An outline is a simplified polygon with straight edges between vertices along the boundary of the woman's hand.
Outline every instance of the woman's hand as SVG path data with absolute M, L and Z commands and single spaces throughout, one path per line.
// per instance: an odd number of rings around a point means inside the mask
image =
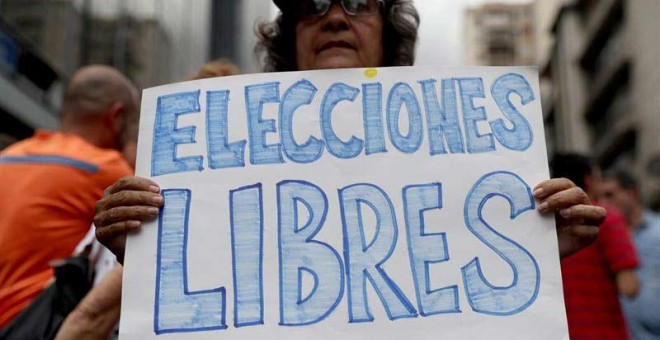
M 605 220 L 606 212 L 604 208 L 592 205 L 590 199 L 583 189 L 579 188 L 570 180 L 562 178 L 548 180 L 541 183 L 534 188 L 533 194 L 539 202 L 538 209 L 544 213 L 554 212 L 556 216 L 559 248 L 561 258 L 568 256 L 584 248 L 597 239 L 600 224 Z
M 148 179 L 137 177 L 124 177 L 108 188 L 101 199 L 97 202 L 94 220 L 97 239 L 117 256 L 117 260 L 123 264 L 126 236 L 129 232 L 139 229 L 142 222 L 156 218 L 163 203 L 163 197 L 159 194 L 160 190 L 158 184 Z

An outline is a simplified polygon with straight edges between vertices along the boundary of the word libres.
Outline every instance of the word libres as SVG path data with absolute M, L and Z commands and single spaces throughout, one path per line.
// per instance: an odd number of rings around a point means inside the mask
M 374 184 L 358 183 L 341 188 L 337 192 L 341 221 L 341 226 L 325 225 L 329 202 L 325 192 L 313 183 L 285 179 L 277 184 L 277 217 L 264 215 L 261 183 L 229 191 L 229 227 L 232 237 L 217 246 L 231 246 L 233 287 L 233 327 L 263 326 L 265 308 L 279 310 L 279 326 L 302 326 L 320 322 L 332 314 L 344 296 L 347 300 L 349 324 L 374 321 L 366 292 L 367 284 L 374 289 L 390 320 L 403 318 L 426 317 L 447 313 L 461 313 L 458 285 L 439 287 L 430 279 L 429 268 L 450 260 L 446 233 L 425 233 L 424 212 L 442 208 L 442 183 L 434 183 L 407 186 L 401 189 L 407 249 L 415 290 L 414 301 L 402 291 L 396 281 L 383 267 L 395 250 L 399 235 L 395 210 L 388 193 Z M 481 242 L 508 264 L 513 274 L 511 285 L 498 286 L 488 281 L 478 256 L 461 267 L 465 295 L 473 312 L 504 316 L 519 313 L 533 304 L 539 291 L 540 271 L 536 260 L 525 248 L 494 229 L 482 216 L 482 209 L 489 199 L 499 196 L 509 202 L 511 220 L 536 206 L 529 186 L 518 175 L 498 170 L 480 178 L 466 196 L 464 207 L 465 227 Z M 186 189 L 167 189 L 162 192 L 166 200 L 159 218 L 154 330 L 157 334 L 227 329 L 226 286 L 203 291 L 190 291 L 188 287 L 187 258 L 188 219 L 192 192 Z M 279 306 L 264 306 L 263 250 L 264 246 L 264 221 L 277 221 L 279 269 Z M 316 237 L 322 228 L 342 228 L 343 249 L 338 250 Z M 375 233 L 371 240 L 366 239 L 362 216 L 369 209 L 376 215 Z M 313 279 L 313 288 L 303 293 L 304 277 Z
M 420 80 L 413 86 L 422 91 L 420 97 L 409 83 L 400 82 L 392 85 L 385 101 L 383 86 L 378 82 L 362 84 L 360 89 L 341 82 L 330 85 L 323 95 L 318 112 L 320 136 L 311 135 L 304 141 L 296 140 L 293 121 L 295 112 L 302 107 L 312 103 L 318 91 L 314 84 L 304 79 L 293 84 L 281 95 L 279 81 L 245 86 L 244 93 L 247 139 L 229 141 L 229 90 L 206 91 L 206 113 L 207 165 L 211 170 L 246 166 L 246 148 L 249 152 L 249 161 L 251 165 L 285 163 L 285 159 L 297 163 L 311 163 L 321 158 L 325 151 L 339 159 L 351 159 L 363 154 L 368 155 L 387 152 L 386 136 L 399 153 L 414 153 L 420 150 L 426 133 L 430 155 L 494 152 L 498 143 L 509 150 L 526 151 L 533 142 L 533 133 L 528 121 L 510 99 L 514 93 L 523 106 L 535 100 L 534 90 L 522 75 L 509 73 L 496 78 L 490 89 L 492 99 L 504 118 L 489 119 L 485 108 L 476 104 L 474 100 L 487 98 L 483 79 L 478 77 L 442 79 L 440 83 L 440 99 L 437 92 L 438 81 L 434 79 Z M 184 144 L 195 144 L 196 126 L 178 127 L 178 118 L 183 115 L 200 112 L 200 90 L 166 95 L 158 97 L 154 125 L 151 176 L 204 170 L 204 155 L 177 156 L 177 146 Z M 341 139 L 333 126 L 333 113 L 339 104 L 356 102 L 360 93 L 363 127 L 353 131 L 353 137 Z M 278 121 L 263 118 L 264 105 L 278 105 Z M 267 144 L 267 135 L 279 133 L 279 142 Z M 403 118 L 408 122 L 407 132 L 403 133 L 398 121 Z M 490 132 L 479 131 L 480 122 L 488 128 Z M 343 126 L 344 132 L 352 128 Z M 357 114 L 359 109 L 350 107 Z

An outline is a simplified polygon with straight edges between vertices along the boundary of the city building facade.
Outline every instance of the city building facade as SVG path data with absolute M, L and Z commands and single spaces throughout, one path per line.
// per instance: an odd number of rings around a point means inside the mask
M 259 72 L 261 68 L 254 52 L 256 41 L 255 28 L 258 23 L 272 19 L 275 9 L 270 1 L 256 0 L 237 1 L 209 0 L 184 1 L 178 0 L 2 0 L 0 4 L 0 17 L 2 24 L 0 51 L 0 85 L 3 95 L 0 101 L 0 133 L 19 139 L 27 137 L 37 128 L 56 128 L 59 121 L 58 113 L 62 92 L 70 75 L 81 66 L 91 64 L 104 64 L 111 65 L 123 72 L 141 88 L 181 81 L 195 74 L 198 68 L 211 59 L 226 58 L 237 64 L 243 73 Z
M 622 167 L 633 171 L 641 179 L 643 196 L 648 204 L 656 207 L 660 206 L 660 110 L 660 97 L 656 94 L 660 81 L 660 69 L 656 66 L 660 57 L 660 46 L 657 42 L 657 34 L 660 30 L 660 22 L 656 19 L 660 11 L 660 2 L 644 0 L 576 0 L 565 3 L 557 14 L 552 29 L 555 41 L 541 75 L 552 83 L 551 92 L 544 100 L 545 119 L 548 135 L 556 150 L 566 152 L 574 151 L 591 154 L 604 170 Z
M 534 24 L 534 7 L 532 3 L 524 4 L 494 4 L 482 5 L 478 7 L 470 8 L 465 12 L 464 41 L 464 60 L 470 65 L 506 66 L 515 65 L 536 65 L 536 52 Z
M 210 59 L 226 58 L 238 65 L 242 73 L 253 73 L 261 71 L 260 62 L 254 54 L 254 49 L 257 42 L 255 31 L 259 23 L 272 20 L 273 14 L 273 6 L 270 1 L 256 0 L 230 1 L 212 0 Z
M 63 76 L 51 66 L 47 60 L 31 43 L 24 39 L 0 17 L 0 144 L 0 148 L 7 146 L 10 142 L 31 136 L 35 128 L 53 129 L 57 127 L 59 122 L 59 115 L 57 109 L 62 93 Z

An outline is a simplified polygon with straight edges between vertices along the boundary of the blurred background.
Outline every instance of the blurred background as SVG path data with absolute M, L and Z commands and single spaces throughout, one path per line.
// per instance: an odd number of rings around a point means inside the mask
M 416 65 L 537 65 L 541 76 L 541 89 L 549 152 L 580 152 L 592 156 L 604 170 L 622 167 L 631 170 L 640 178 L 645 202 L 656 209 L 660 208 L 660 69 L 660 41 L 656 35 L 660 32 L 660 0 L 538 0 L 534 1 L 442 0 L 415 0 L 422 19 Z M 83 65 L 100 63 L 112 65 L 124 72 L 142 88 L 179 81 L 195 73 L 198 67 L 209 60 L 224 57 L 236 63 L 243 73 L 259 72 L 259 66 L 253 54 L 255 22 L 272 19 L 278 12 L 268 0 L 139 0 L 0 0 L 0 149 L 12 142 L 30 136 L 36 128 L 55 129 L 58 125 L 62 92 L 72 71 Z

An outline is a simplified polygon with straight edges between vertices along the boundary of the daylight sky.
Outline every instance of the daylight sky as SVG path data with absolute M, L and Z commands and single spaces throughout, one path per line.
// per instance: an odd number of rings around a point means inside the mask
M 421 23 L 416 65 L 432 64 L 447 65 L 453 66 L 462 65 L 462 46 L 461 39 L 463 27 L 463 20 L 464 12 L 467 8 L 476 6 L 486 3 L 527 3 L 534 0 L 414 0 L 415 4 L 421 15 Z M 153 3 L 160 4 L 160 10 L 171 5 L 178 4 L 179 0 L 135 1 L 123 1 L 132 14 L 143 15 L 147 16 L 155 10 L 158 10 L 159 6 Z M 117 10 L 117 4 L 122 1 L 94 0 L 94 7 L 100 14 L 111 14 Z M 273 15 L 277 12 L 273 5 Z
M 462 46 L 461 39 L 463 27 L 463 18 L 464 12 L 467 8 L 477 6 L 481 4 L 498 2 L 501 3 L 528 3 L 532 0 L 414 0 L 416 7 L 420 13 L 421 19 L 420 33 L 417 55 L 416 65 L 434 64 L 455 66 L 462 65 Z

